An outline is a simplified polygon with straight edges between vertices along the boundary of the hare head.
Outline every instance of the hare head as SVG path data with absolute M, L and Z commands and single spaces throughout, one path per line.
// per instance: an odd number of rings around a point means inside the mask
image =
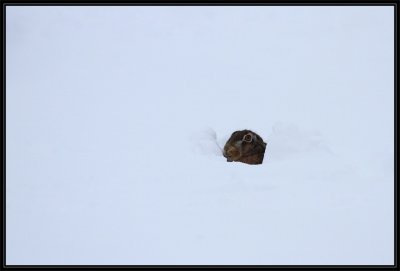
M 224 157 L 226 157 L 228 162 L 232 162 L 232 161 L 245 163 L 250 164 L 262 164 L 267 144 L 263 140 L 259 135 L 249 130 L 242 130 L 240 131 L 235 131 L 231 136 L 224 146 L 223 153 Z

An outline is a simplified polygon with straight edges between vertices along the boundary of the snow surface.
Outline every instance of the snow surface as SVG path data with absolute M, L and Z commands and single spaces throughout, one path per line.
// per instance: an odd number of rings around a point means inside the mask
M 278 264 L 394 264 L 394 178 L 393 7 L 44 7 L 25 7 L 7 6 L 7 78 L 6 257 L 7 264 Z M 227 163 L 220 150 L 232 132 L 240 129 L 250 129 L 260 134 L 268 144 L 263 165 L 254 166 L 238 163 Z

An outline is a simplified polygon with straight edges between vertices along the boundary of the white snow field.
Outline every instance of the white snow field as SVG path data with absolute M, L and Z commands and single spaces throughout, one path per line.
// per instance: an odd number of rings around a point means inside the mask
M 83 7 L 7 6 L 6 11 L 6 122 L 6 264 L 178 265 L 393 265 L 394 261 L 394 51 L 393 7 L 366 6 L 350 7 L 227 7 Z M 268 144 L 263 165 L 250 165 L 226 161 L 220 150 L 233 131 L 248 128 L 261 135 Z

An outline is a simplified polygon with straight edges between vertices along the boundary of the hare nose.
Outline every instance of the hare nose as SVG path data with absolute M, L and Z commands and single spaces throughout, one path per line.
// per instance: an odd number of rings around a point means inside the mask
M 227 161 L 230 162 L 232 161 L 231 157 L 224 149 L 223 155 L 226 159 L 227 157 Z

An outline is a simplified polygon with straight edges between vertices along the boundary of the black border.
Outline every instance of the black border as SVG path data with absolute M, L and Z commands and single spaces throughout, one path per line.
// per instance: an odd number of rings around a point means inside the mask
M 282 0 L 278 2 L 274 1 L 268 2 L 258 0 L 249 2 L 232 1 L 228 3 L 207 1 L 195 1 L 190 3 L 183 1 L 176 1 L 168 3 L 164 2 L 134 2 L 127 0 L 121 0 L 114 2 L 106 2 L 102 3 L 94 0 L 84 1 L 73 0 L 64 2 L 39 2 L 16 0 L 2 1 L 2 9 L 1 18 L 2 26 L 3 50 L 2 57 L 3 63 L 2 67 L 3 87 L 3 127 L 3 179 L 2 192 L 3 198 L 1 211 L 2 213 L 2 222 L 1 226 L 2 230 L 2 254 L 1 252 L 2 262 L 1 269 L 75 269 L 110 269 L 163 268 L 169 269 L 172 268 L 182 268 L 186 269 L 193 268 L 221 268 L 236 269 L 240 268 L 251 269 L 255 268 L 268 269 L 367 269 L 398 269 L 397 258 L 397 245 L 398 237 L 397 230 L 398 226 L 397 221 L 397 206 L 398 202 L 397 197 L 398 188 L 397 183 L 397 109 L 398 71 L 398 40 L 397 36 L 398 32 L 398 22 L 397 17 L 399 0 L 382 0 L 368 1 L 354 0 L 348 1 L 344 0 L 330 1 L 313 1 L 301 2 L 301 0 Z M 6 155 L 6 6 L 393 6 L 394 8 L 394 118 L 394 226 L 394 265 L 6 265 Z

